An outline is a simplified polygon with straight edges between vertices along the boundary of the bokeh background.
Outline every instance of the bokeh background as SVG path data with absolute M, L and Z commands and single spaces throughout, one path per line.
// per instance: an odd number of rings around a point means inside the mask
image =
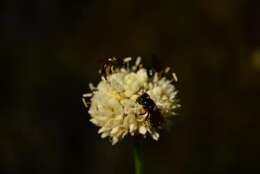
M 88 92 L 88 82 L 96 84 L 99 80 L 98 70 L 101 65 L 98 60 L 114 56 L 142 56 L 147 65 L 153 65 L 152 55 L 156 55 L 160 58 L 158 62 L 162 67 L 170 65 L 179 77 L 178 88 L 182 106 L 178 117 L 173 118 L 173 126 L 171 130 L 162 134 L 160 141 L 154 142 L 148 139 L 144 143 L 145 173 L 154 174 L 163 173 L 186 174 L 207 174 L 256 173 L 260 171 L 259 163 L 260 131 L 259 125 L 260 69 L 260 2 L 256 0 L 183 0 L 153 1 L 149 0 L 112 0 L 108 1 L 80 0 L 69 1 L 61 0 L 1 0 L 0 5 L 1 82 L 0 119 L 0 174 L 68 174 L 72 173 L 83 174 L 89 173 L 128 174 L 133 173 L 132 148 L 130 141 L 126 140 L 113 147 L 108 140 L 101 139 L 97 134 L 97 128 L 88 122 L 89 117 L 81 101 L 82 93 Z

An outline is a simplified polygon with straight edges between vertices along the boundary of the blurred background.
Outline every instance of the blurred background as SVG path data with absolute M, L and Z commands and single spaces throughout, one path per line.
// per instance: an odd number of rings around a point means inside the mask
M 88 82 L 97 83 L 100 78 L 98 72 L 101 64 L 98 60 L 114 56 L 142 56 L 146 65 L 153 65 L 152 55 L 158 55 L 160 66 L 171 66 L 179 78 L 178 86 L 182 107 L 178 116 L 174 118 L 171 131 L 163 133 L 159 141 L 155 142 L 148 139 L 144 143 L 145 173 L 154 174 L 163 173 L 186 174 L 205 174 L 256 173 L 260 171 L 259 163 L 260 131 L 259 125 L 260 67 L 260 0 L 172 0 L 164 1 L 112 0 L 108 1 L 78 0 L 71 1 L 59 0 L 1 0 L 0 5 L 0 25 L 1 63 L 0 74 L 3 84 L 1 85 L 0 116 L 0 174 L 47 174 L 84 174 L 88 173 L 127 174 L 133 173 L 132 146 L 128 139 L 113 147 L 108 140 L 101 139 L 97 133 L 97 128 L 88 122 L 89 116 L 81 101 L 82 94 L 88 91 Z

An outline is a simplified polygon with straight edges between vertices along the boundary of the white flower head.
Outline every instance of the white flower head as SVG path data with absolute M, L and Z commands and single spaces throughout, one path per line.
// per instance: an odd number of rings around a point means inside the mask
M 176 99 L 177 91 L 172 83 L 177 80 L 175 73 L 170 73 L 170 68 L 166 68 L 163 72 L 155 72 L 145 69 L 141 63 L 141 57 L 137 58 L 134 65 L 130 65 L 132 58 L 127 57 L 117 64 L 104 64 L 101 80 L 95 88 L 91 83 L 90 85 L 91 93 L 83 94 L 83 101 L 86 107 L 89 108 L 88 112 L 91 116 L 90 121 L 96 126 L 100 127 L 98 131 L 102 138 L 109 137 L 113 145 L 120 141 L 127 135 L 135 136 L 136 135 L 141 135 L 145 137 L 149 135 L 155 140 L 159 140 L 159 129 L 161 129 L 163 125 L 155 123 L 158 121 L 163 121 L 163 123 L 167 122 L 175 113 L 176 108 L 180 107 Z M 147 94 L 149 101 L 145 101 L 146 103 L 137 102 L 143 94 Z M 115 58 L 108 59 L 110 62 L 119 60 Z M 90 98 L 90 102 L 88 105 L 85 98 Z M 149 108 L 145 106 L 152 106 Z M 170 78 L 166 78 L 170 75 Z

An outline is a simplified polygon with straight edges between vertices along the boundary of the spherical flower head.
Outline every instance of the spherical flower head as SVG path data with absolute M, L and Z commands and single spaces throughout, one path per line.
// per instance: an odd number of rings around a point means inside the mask
M 126 58 L 122 61 L 125 63 L 115 67 L 112 65 L 104 67 L 113 70 L 111 74 L 103 74 L 100 81 L 96 87 L 90 84 L 91 93 L 83 94 L 83 101 L 86 107 L 89 107 L 88 113 L 91 115 L 90 122 L 99 127 L 98 133 L 101 134 L 101 138 L 109 137 L 113 145 L 122 140 L 125 136 L 129 135 L 133 136 L 137 135 L 141 135 L 145 137 L 149 135 L 155 140 L 159 140 L 159 131 L 169 120 L 175 113 L 176 108 L 180 107 L 176 99 L 177 91 L 172 83 L 177 80 L 176 74 L 170 72 L 170 69 L 168 68 L 161 72 L 154 72 L 143 68 L 140 57 L 138 57 L 134 65 L 130 66 L 131 58 Z M 149 97 L 150 103 L 154 103 L 153 107 L 149 109 L 137 100 L 142 94 L 147 94 Z M 165 123 L 159 127 L 154 126 L 155 118 L 160 118 Z M 86 97 L 90 97 L 90 104 L 86 104 Z M 170 78 L 165 78 L 170 75 Z

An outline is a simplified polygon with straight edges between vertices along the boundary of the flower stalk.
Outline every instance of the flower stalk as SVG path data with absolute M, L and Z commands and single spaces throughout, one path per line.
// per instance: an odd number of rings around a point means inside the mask
M 133 138 L 133 154 L 135 169 L 135 174 L 143 174 L 143 157 L 142 148 L 142 144 L 140 140 L 136 138 Z

